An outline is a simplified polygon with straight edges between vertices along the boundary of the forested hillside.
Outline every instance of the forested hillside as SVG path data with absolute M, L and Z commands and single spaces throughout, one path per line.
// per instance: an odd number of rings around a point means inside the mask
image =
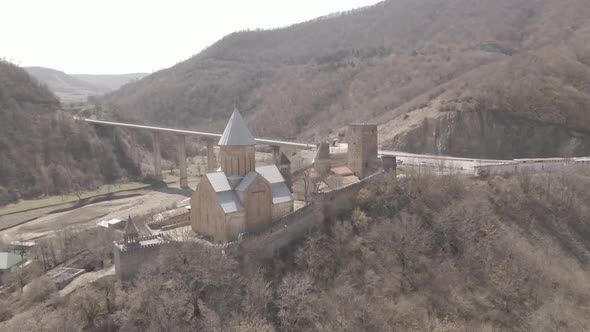
M 461 146 L 455 138 L 465 127 L 457 128 L 431 145 L 419 133 L 433 134 L 429 127 L 415 121 L 397 128 L 383 127 L 383 145 L 419 152 L 466 154 L 483 148 L 486 143 L 485 132 L 502 121 L 509 123 L 521 118 L 529 128 L 507 128 L 515 132 L 539 132 L 539 136 L 547 136 L 554 132 L 558 141 L 554 149 L 538 151 L 541 155 L 583 153 L 589 151 L 590 93 L 587 85 L 590 36 L 590 6 L 582 0 L 498 0 L 494 1 L 458 0 L 389 0 L 370 7 L 270 31 L 241 31 L 227 36 L 199 54 L 169 69 L 160 71 L 109 95 L 104 100 L 115 116 L 132 118 L 136 121 L 197 128 L 221 128 L 235 104 L 239 106 L 257 135 L 278 137 L 311 139 L 315 135 L 324 136 L 352 121 L 400 122 L 415 110 L 428 110 L 417 113 L 421 120 L 435 118 L 440 110 L 454 116 L 456 112 L 478 112 L 499 113 L 506 117 L 499 121 L 493 114 L 468 140 L 473 146 Z M 488 147 L 483 154 L 489 157 L 533 156 L 528 147 L 545 143 L 524 135 L 515 148 Z
M 26 71 L 12 64 L 0 61 L 0 206 L 21 197 L 28 198 L 66 193 L 94 188 L 101 184 L 111 182 L 124 177 L 139 176 L 139 169 L 131 157 L 128 143 L 123 135 L 110 129 L 103 129 L 99 131 L 83 123 L 74 122 L 72 116 L 59 111 L 60 104 L 56 97 L 45 87 L 29 76 Z
M 0 328 L 9 331 L 265 331 L 484 331 L 588 331 L 590 327 L 590 222 L 587 217 L 590 207 L 590 174 L 587 170 L 569 174 L 551 174 L 482 180 L 450 175 L 412 174 L 401 180 L 390 178 L 360 192 L 352 212 L 317 221 L 320 226 L 299 243 L 256 259 L 241 261 L 239 246 L 235 257 L 230 246 L 226 251 L 192 242 L 166 248 L 132 285 L 124 286 L 113 277 L 102 278 L 64 297 L 58 294 L 51 282 L 39 278 L 30 292 L 0 300 Z
M 97 74 L 73 74 L 69 76 L 71 76 L 98 86 L 104 87 L 110 91 L 118 89 L 128 83 L 133 82 L 148 75 L 144 73 L 131 73 L 129 74 L 103 74 L 105 75 Z
M 92 84 L 83 80 L 76 78 L 61 71 L 42 67 L 26 67 L 25 70 L 33 77 L 44 84 L 64 102 L 70 101 L 85 102 L 88 96 L 100 95 L 108 91 L 108 89 L 99 85 Z
M 140 73 L 113 75 L 67 74 L 61 71 L 49 68 L 39 67 L 25 67 L 24 69 L 31 75 L 39 81 L 43 83 L 64 102 L 72 102 L 81 103 L 86 102 L 88 97 L 101 95 L 107 92 L 115 90 L 128 83 L 139 79 L 147 75 Z

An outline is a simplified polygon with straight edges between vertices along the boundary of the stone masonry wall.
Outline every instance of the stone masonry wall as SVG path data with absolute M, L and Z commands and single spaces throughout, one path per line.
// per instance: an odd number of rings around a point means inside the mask
M 130 281 L 138 274 L 144 264 L 154 262 L 157 258 L 161 249 L 165 244 L 150 246 L 144 246 L 130 247 L 122 250 L 117 244 L 114 244 L 114 255 L 116 275 L 122 281 Z
M 375 124 L 349 124 L 347 135 L 348 149 L 348 165 L 355 175 L 361 179 L 367 176 L 376 165 L 378 152 L 377 125 Z
M 249 263 L 266 253 L 273 252 L 303 238 L 313 230 L 321 227 L 326 217 L 332 217 L 349 211 L 353 208 L 358 192 L 369 184 L 383 179 L 384 172 L 379 172 L 367 177 L 359 182 L 334 190 L 314 194 L 312 203 L 275 221 L 263 230 L 258 232 L 241 235 L 238 240 L 230 243 L 215 246 L 233 253 L 242 258 L 242 263 L 246 266 L 255 266 Z M 156 260 L 162 246 L 173 244 L 163 243 L 159 245 L 130 247 L 122 249 L 120 244 L 115 244 L 114 250 L 116 273 L 120 280 L 125 281 L 132 280 L 141 269 L 144 263 L 150 263 Z
M 275 251 L 305 237 L 313 229 L 321 226 L 326 217 L 334 216 L 349 211 L 353 208 L 356 197 L 359 191 L 370 183 L 381 180 L 385 173 L 379 172 L 368 177 L 357 183 L 341 188 L 326 192 L 316 193 L 314 196 L 313 202 L 298 210 L 274 222 L 266 229 L 262 232 L 257 234 L 247 234 L 242 240 L 238 242 L 235 248 L 237 253 L 243 257 L 246 262 L 261 255 L 261 254 Z

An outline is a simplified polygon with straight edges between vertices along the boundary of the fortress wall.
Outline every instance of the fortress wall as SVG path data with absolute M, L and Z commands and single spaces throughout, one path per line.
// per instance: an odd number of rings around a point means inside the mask
M 309 204 L 302 208 L 276 221 L 261 233 L 246 235 L 237 247 L 237 252 L 244 255 L 245 260 L 251 259 L 265 253 L 277 250 L 305 237 L 313 229 L 321 226 L 325 218 L 350 211 L 355 205 L 356 198 L 358 191 L 369 184 L 382 179 L 385 173 L 379 172 L 368 177 L 357 183 L 327 192 L 315 193 L 313 203 Z
M 334 190 L 314 194 L 312 203 L 273 222 L 263 230 L 238 236 L 239 240 L 233 242 L 215 246 L 221 249 L 232 251 L 243 258 L 243 262 L 247 267 L 249 260 L 256 259 L 265 253 L 273 252 L 304 238 L 311 231 L 322 226 L 325 218 L 348 212 L 355 206 L 356 196 L 361 189 L 374 182 L 381 181 L 385 172 L 379 172 L 367 177 L 359 182 Z M 126 246 L 117 241 L 114 246 L 116 273 L 120 280 L 125 281 L 132 280 L 140 271 L 144 264 L 150 264 L 157 258 L 162 247 L 169 244 L 162 242 L 151 245 L 142 245 L 138 244 Z M 140 241 L 147 240 L 158 236 L 140 238 Z
M 260 233 L 247 235 L 239 245 L 239 252 L 246 253 L 251 256 L 256 256 L 264 252 L 273 251 L 282 247 L 286 246 L 290 243 L 302 237 L 315 226 L 323 221 L 321 210 L 317 208 L 315 204 L 310 204 L 278 220 L 269 226 L 267 229 Z
M 285 202 L 272 205 L 272 219 L 275 220 L 279 219 L 288 215 L 293 212 L 293 201 L 287 201 L 289 202 Z
M 336 216 L 349 211 L 354 207 L 357 195 L 360 190 L 370 184 L 381 180 L 386 173 L 382 172 L 377 172 L 363 179 L 359 182 L 355 183 L 333 190 L 324 192 L 314 193 L 314 199 L 321 204 L 323 211 L 325 217 L 329 217 Z

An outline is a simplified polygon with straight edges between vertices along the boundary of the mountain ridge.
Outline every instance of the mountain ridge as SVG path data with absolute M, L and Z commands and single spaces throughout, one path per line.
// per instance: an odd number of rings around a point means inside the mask
M 571 75 L 572 62 L 560 55 L 574 52 L 585 58 L 590 51 L 583 47 L 590 39 L 590 8 L 577 0 L 519 0 L 515 1 L 429 0 L 417 3 L 407 0 L 383 2 L 367 8 L 274 30 L 244 31 L 230 34 L 192 58 L 106 95 L 102 100 L 115 116 L 146 123 L 221 129 L 233 106 L 237 104 L 257 136 L 305 139 L 323 138 L 334 134 L 349 122 L 379 120 L 382 125 L 406 117 L 399 107 L 407 103 L 414 103 L 424 95 L 445 96 L 443 111 L 457 111 L 468 108 L 466 104 L 449 110 L 448 104 L 457 104 L 454 94 L 462 95 L 462 87 L 478 87 L 469 89 L 478 102 L 472 107 L 479 107 L 482 101 L 497 103 L 499 111 L 534 122 L 538 121 L 576 131 L 583 129 L 590 116 L 584 109 L 590 109 L 589 92 L 582 82 L 590 77 L 583 69 L 583 77 Z M 381 144 L 414 152 L 460 153 L 462 149 L 434 151 L 428 144 L 403 144 L 392 138 Z M 516 151 L 491 151 L 491 158 L 523 156 Z M 526 96 L 538 98 L 531 105 L 548 105 L 535 110 L 525 105 Z M 439 91 L 455 80 L 460 81 L 451 93 L 444 94 Z M 577 104 L 567 102 L 573 88 L 578 90 Z M 539 92 L 534 80 L 543 82 L 543 89 L 555 92 L 547 95 Z M 523 94 L 515 95 L 501 84 L 506 81 Z M 577 79 L 572 87 L 559 79 L 563 76 Z M 533 82 L 520 79 L 512 73 L 521 71 Z M 590 143 L 584 140 L 576 151 L 585 152 Z M 538 66 L 527 63 L 522 57 L 539 60 Z M 570 152 L 559 150 L 542 152 L 566 155 Z M 496 92 L 494 96 L 486 95 L 487 88 Z M 571 119 L 557 122 L 556 115 Z M 405 128 L 405 132 L 411 132 L 417 128 Z M 479 138 L 480 147 L 486 143 Z
M 142 73 L 138 73 L 114 75 L 68 74 L 62 71 L 50 68 L 34 66 L 32 67 L 24 67 L 25 70 L 39 81 L 47 85 L 50 90 L 54 93 L 62 100 L 68 102 L 85 102 L 89 96 L 98 96 L 117 89 L 126 84 L 146 75 Z
M 128 73 L 124 74 L 71 74 L 70 76 L 74 77 L 83 81 L 98 85 L 105 88 L 109 91 L 112 91 L 120 88 L 126 84 L 142 78 L 148 75 L 147 73 Z

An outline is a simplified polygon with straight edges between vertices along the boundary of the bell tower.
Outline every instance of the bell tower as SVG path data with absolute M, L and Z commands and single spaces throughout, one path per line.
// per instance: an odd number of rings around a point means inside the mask
M 249 130 L 239 111 L 235 109 L 227 124 L 218 144 L 220 147 L 220 158 L 221 170 L 225 173 L 228 178 L 235 177 L 243 177 L 248 173 L 255 170 L 255 148 L 256 142 Z

